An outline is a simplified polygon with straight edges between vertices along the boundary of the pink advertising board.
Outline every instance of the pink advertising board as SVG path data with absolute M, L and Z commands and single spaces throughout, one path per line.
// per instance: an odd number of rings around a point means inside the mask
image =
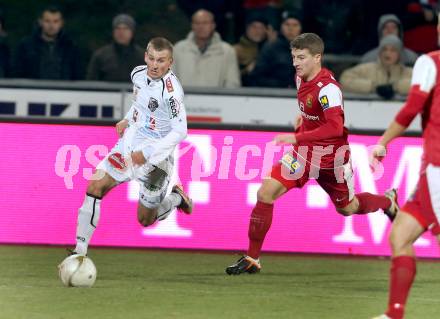
M 226 250 L 245 250 L 247 246 L 247 230 L 249 218 L 259 184 L 272 163 L 280 158 L 283 150 L 268 143 L 277 132 L 263 132 L 191 129 L 186 141 L 180 145 L 176 167 L 180 181 L 193 197 L 196 206 L 192 216 L 174 213 L 166 220 L 146 229 L 137 223 L 136 213 L 137 195 L 136 182 L 123 184 L 115 189 L 103 200 L 101 218 L 91 245 Z M 2 151 L 0 174 L 0 243 L 74 245 L 77 210 L 82 202 L 88 179 L 94 167 L 115 143 L 117 137 L 113 127 L 73 125 L 0 123 L 0 144 Z M 337 214 L 327 196 L 312 180 L 303 188 L 289 192 L 276 202 L 273 224 L 264 246 L 264 251 L 326 253 L 372 255 L 389 255 L 390 251 L 387 240 L 390 224 L 382 213 L 345 218 Z M 355 185 L 357 192 L 383 193 L 389 187 L 399 187 L 400 202 L 408 197 L 418 179 L 421 150 L 421 138 L 401 138 L 393 143 L 385 160 L 383 174 L 374 175 L 368 165 L 368 148 L 378 140 L 376 136 L 351 135 L 350 139 L 355 175 Z M 434 238 L 426 233 L 416 244 L 419 256 L 438 257 L 439 253 Z

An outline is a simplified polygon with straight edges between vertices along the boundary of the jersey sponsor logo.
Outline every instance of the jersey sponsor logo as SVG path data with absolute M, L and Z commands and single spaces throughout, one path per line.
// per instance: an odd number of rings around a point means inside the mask
M 313 100 L 313 96 L 310 94 L 308 94 L 306 98 L 306 106 L 310 108 L 312 107 Z
M 285 153 L 287 154 L 284 154 L 280 161 L 281 164 L 289 169 L 291 174 L 295 173 L 301 166 L 301 165 L 293 155 L 289 153 Z
M 329 104 L 328 97 L 325 95 L 323 95 L 320 99 L 320 103 L 323 109 L 325 110 L 325 109 L 329 108 Z
M 166 81 L 166 86 L 168 93 L 170 93 L 174 91 L 172 83 L 171 78 L 167 78 Z
M 171 114 L 171 119 L 177 117 L 179 112 L 177 104 L 174 98 L 172 97 L 169 98 L 169 103 Z
M 157 109 L 159 105 L 157 100 L 155 98 L 151 97 L 150 96 L 149 105 L 148 103 L 148 108 L 149 108 L 151 112 L 153 112 Z
M 302 116 L 303 116 L 308 120 L 316 121 L 320 119 L 319 116 L 315 115 L 310 115 L 302 111 L 301 112 Z

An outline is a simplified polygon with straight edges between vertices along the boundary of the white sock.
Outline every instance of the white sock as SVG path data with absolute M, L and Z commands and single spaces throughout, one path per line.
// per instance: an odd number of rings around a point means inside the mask
M 162 220 L 166 219 L 174 209 L 176 207 L 180 204 L 182 200 L 181 196 L 175 193 L 170 193 L 169 195 L 165 197 L 163 201 L 160 204 L 157 209 L 157 220 L 161 221 Z
M 83 203 L 78 212 L 77 228 L 76 243 L 75 252 L 82 255 L 86 255 L 89 243 L 89 242 L 98 223 L 100 215 L 100 207 L 101 199 L 100 199 L 87 195 L 86 196 Z

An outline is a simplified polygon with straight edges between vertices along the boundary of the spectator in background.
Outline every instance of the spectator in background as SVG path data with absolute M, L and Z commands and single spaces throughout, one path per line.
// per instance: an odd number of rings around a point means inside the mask
M 6 41 L 7 35 L 6 31 L 5 30 L 4 18 L 0 11 L 0 78 L 3 78 L 8 76 L 9 75 L 10 67 L 10 50 L 8 45 Z
M 403 42 L 403 28 L 400 19 L 396 15 L 392 14 L 385 14 L 380 17 L 377 28 L 379 40 L 380 40 L 385 36 L 392 34 L 398 36 Z M 406 65 L 411 66 L 414 64 L 418 56 L 415 52 L 407 48 L 403 48 L 401 56 L 401 62 Z M 379 46 L 369 51 L 363 55 L 361 59 L 361 63 L 373 62 L 378 59 L 379 51 Z
M 294 76 L 295 70 L 293 66 L 290 46 L 290 42 L 294 39 L 301 33 L 302 27 L 300 16 L 293 13 L 285 11 L 282 16 L 282 21 L 278 38 L 273 42 L 269 42 L 264 45 L 257 59 L 256 65 L 254 69 L 249 75 L 250 86 L 271 87 L 287 88 L 295 86 Z
M 282 10 L 282 0 L 243 0 L 243 6 L 245 9 L 245 16 L 246 20 L 252 20 L 259 17 L 264 17 L 267 21 L 268 25 L 270 25 L 274 30 L 278 30 L 280 25 L 280 18 Z
M 241 37 L 239 42 L 234 45 L 236 52 L 240 69 L 242 84 L 244 86 L 249 86 L 249 74 L 254 69 L 259 52 L 266 40 L 268 32 L 267 21 L 263 18 L 255 16 L 251 18 L 247 21 L 245 34 Z
M 242 1 L 232 0 L 176 0 L 176 3 L 189 19 L 191 19 L 195 12 L 201 9 L 207 10 L 213 14 L 216 26 L 216 32 L 218 32 L 223 40 L 230 43 L 235 43 L 238 38 L 243 32 L 243 26 L 235 21 L 243 21 L 243 15 Z
M 345 91 L 349 92 L 365 94 L 370 93 L 376 93 L 385 99 L 392 99 L 396 93 L 403 95 L 407 94 L 410 86 L 412 69 L 403 65 L 400 61 L 403 47 L 401 40 L 395 35 L 391 34 L 382 38 L 379 48 L 379 59 L 375 62 L 364 63 L 346 70 L 342 73 L 340 81 Z
M 113 18 L 112 24 L 113 30 L 113 42 L 97 50 L 93 55 L 89 64 L 86 76 L 87 80 L 114 81 L 129 81 L 129 76 L 134 67 L 145 64 L 144 58 L 145 52 L 141 47 L 135 44 L 133 40 L 136 24 L 134 19 L 129 14 L 119 14 Z
M 325 42 L 325 48 L 326 54 L 360 54 L 366 51 L 363 42 L 363 25 L 365 18 L 362 8 L 362 4 L 363 0 L 305 0 L 303 3 L 303 13 L 304 19 L 302 28 L 308 32 L 313 32 L 320 35 Z
M 427 0 L 414 0 L 407 3 L 406 10 L 402 18 L 403 25 L 405 26 L 404 39 L 404 45 L 418 53 L 426 53 L 432 51 L 437 50 L 438 46 L 437 25 L 437 16 L 435 10 L 435 8 L 437 1 Z
M 32 34 L 21 41 L 16 49 L 13 59 L 13 76 L 21 78 L 42 79 L 75 80 L 81 79 L 79 52 L 78 48 L 63 30 L 64 22 L 61 11 L 55 7 L 47 7 L 41 14 L 38 21 L 38 26 Z
M 194 13 L 192 17 L 192 31 L 188 34 L 187 38 L 176 43 L 174 50 L 174 71 L 184 86 L 207 87 L 227 87 L 232 88 L 240 86 L 240 79 L 237 59 L 234 48 L 227 43 L 222 41 L 219 34 L 215 31 L 216 25 L 214 21 L 214 17 L 211 12 L 202 9 Z

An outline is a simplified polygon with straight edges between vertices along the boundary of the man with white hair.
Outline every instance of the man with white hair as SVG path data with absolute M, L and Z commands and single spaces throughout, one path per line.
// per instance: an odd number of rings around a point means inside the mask
M 181 81 L 183 86 L 206 87 L 221 87 L 234 88 L 240 86 L 240 74 L 236 54 L 233 47 L 221 39 L 219 34 L 215 30 L 216 26 L 213 14 L 206 10 L 202 9 L 195 12 L 192 17 L 192 31 L 188 34 L 187 38 L 176 43 L 174 56 L 175 60 L 173 69 Z

